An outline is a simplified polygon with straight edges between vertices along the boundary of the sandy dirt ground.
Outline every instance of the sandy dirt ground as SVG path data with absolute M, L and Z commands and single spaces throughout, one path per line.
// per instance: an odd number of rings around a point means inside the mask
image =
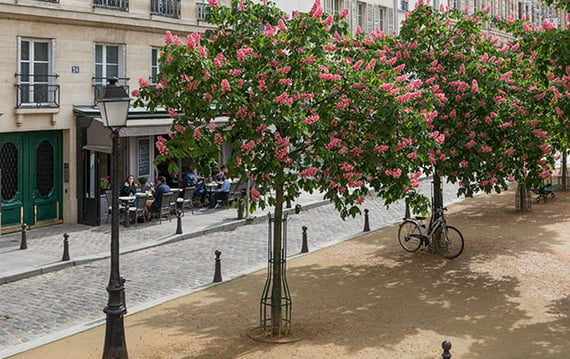
M 293 332 L 303 340 L 288 344 L 269 344 L 253 341 L 247 335 L 248 330 L 259 324 L 259 300 L 267 272 L 260 271 L 125 317 L 129 358 L 405 358 L 416 359 L 441 358 L 443 340 L 451 341 L 453 358 L 476 359 L 570 358 L 570 192 L 557 191 L 557 198 L 538 203 L 533 200 L 533 211 L 524 213 L 516 212 L 514 190 L 497 195 L 484 195 L 449 206 L 448 222 L 461 230 L 466 240 L 466 249 L 458 259 L 447 260 L 428 252 L 406 253 L 397 242 L 397 225 L 364 235 L 331 247 L 289 260 L 287 276 L 293 300 Z M 14 358 L 64 359 L 69 358 L 101 358 L 105 330 L 102 326 L 18 355 Z

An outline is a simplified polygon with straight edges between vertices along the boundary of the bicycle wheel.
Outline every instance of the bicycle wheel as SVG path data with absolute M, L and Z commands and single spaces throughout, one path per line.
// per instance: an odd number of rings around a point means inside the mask
M 435 247 L 437 252 L 442 256 L 448 259 L 452 259 L 458 257 L 462 252 L 464 248 L 464 240 L 462 235 L 459 230 L 452 226 L 447 225 L 435 235 Z
M 409 252 L 413 252 L 417 251 L 420 247 L 422 242 L 422 237 L 419 225 L 415 222 L 410 220 L 406 220 L 400 224 L 398 234 L 398 238 L 399 242 L 403 249 Z

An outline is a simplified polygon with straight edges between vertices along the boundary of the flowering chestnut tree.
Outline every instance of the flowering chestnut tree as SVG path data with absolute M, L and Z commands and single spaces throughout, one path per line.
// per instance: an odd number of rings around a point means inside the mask
M 552 19 L 546 20 L 541 24 L 535 24 L 526 19 L 519 20 L 505 19 L 498 24 L 500 28 L 509 32 L 515 36 L 514 44 L 531 56 L 533 68 L 532 74 L 535 82 L 539 83 L 545 90 L 545 95 L 536 99 L 544 109 L 552 111 L 550 132 L 556 137 L 555 146 L 562 154 L 562 181 L 564 188 L 567 182 L 567 168 L 566 163 L 568 149 L 570 145 L 570 133 L 569 129 L 570 119 L 570 28 L 557 28 Z M 568 15 L 568 21 L 570 21 L 570 15 Z
M 394 46 L 397 58 L 396 64 L 404 65 L 411 78 L 421 81 L 421 87 L 438 98 L 435 111 L 428 118 L 428 137 L 435 139 L 440 147 L 429 150 L 429 165 L 423 171 L 434 175 L 434 205 L 438 208 L 442 206 L 440 178 L 445 176 L 449 182 L 460 184 L 458 194 L 470 196 L 477 192 L 500 191 L 507 188 L 509 180 L 524 182 L 527 187 L 542 181 L 542 177 L 548 176 L 551 168 L 549 134 L 545 129 L 548 117 L 541 114 L 543 107 L 534 107 L 533 98 L 544 96 L 541 84 L 532 84 L 528 57 L 513 45 L 500 46 L 495 39 L 486 36 L 483 32 L 483 22 L 488 20 L 488 9 L 469 15 L 465 12 L 443 8 L 437 14 L 432 7 L 420 4 L 407 17 Z
M 406 189 L 413 188 L 417 177 L 408 156 L 414 151 L 400 143 L 402 138 L 411 138 L 426 127 L 422 116 L 413 111 L 405 111 L 412 99 L 401 101 L 397 97 L 407 85 L 393 80 L 399 71 L 370 57 L 360 60 L 346 56 L 361 45 L 347 34 L 348 26 L 343 20 L 348 11 L 333 15 L 323 14 L 323 8 L 318 0 L 308 14 L 296 14 L 290 18 L 271 4 L 257 4 L 244 0 L 233 0 L 230 7 L 220 7 L 215 0 L 210 0 L 208 21 L 218 27 L 202 34 L 192 33 L 184 39 L 167 32 L 166 46 L 162 49 L 160 79 L 154 87 L 141 80 L 136 105 L 168 109 L 174 121 L 169 139 L 160 139 L 157 144 L 163 160 L 182 157 L 192 157 L 199 161 L 210 161 L 219 155 L 222 142 L 229 141 L 233 149 L 227 166 L 231 174 L 255 179 L 256 187 L 251 193 L 253 201 L 250 209 L 269 204 L 275 206 L 273 254 L 272 322 L 278 321 L 281 315 L 281 270 L 283 202 L 287 199 L 294 199 L 303 191 L 323 190 L 326 198 L 332 201 L 342 216 L 356 215 L 368 191 L 367 183 L 374 182 L 388 203 L 404 196 Z M 381 167 L 381 176 L 373 178 Z

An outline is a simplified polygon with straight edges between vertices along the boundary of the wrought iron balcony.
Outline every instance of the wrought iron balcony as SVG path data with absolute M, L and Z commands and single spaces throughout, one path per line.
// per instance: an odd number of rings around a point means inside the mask
M 175 18 L 180 18 L 181 10 L 181 0 L 151 0 L 151 14 L 161 16 Z
M 56 84 L 53 84 L 53 80 L 60 76 L 56 75 L 41 75 L 15 74 L 18 79 L 18 83 L 15 85 L 17 90 L 16 108 L 59 108 L 60 100 L 60 86 Z
M 128 11 L 129 8 L 129 4 L 128 0 L 93 0 L 93 7 L 103 8 L 110 9 L 120 10 L 124 11 Z
M 96 104 L 103 87 L 107 85 L 110 78 L 104 77 L 93 77 L 92 79 L 94 83 L 93 84 L 94 102 L 92 103 Z M 127 93 L 130 95 L 129 86 L 126 85 L 126 83 L 129 79 L 130 78 L 126 78 L 118 77 L 118 85 L 124 87 Z

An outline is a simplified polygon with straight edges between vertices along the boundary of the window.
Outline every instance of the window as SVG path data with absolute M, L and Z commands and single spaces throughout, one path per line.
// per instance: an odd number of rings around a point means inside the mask
M 40 39 L 30 39 L 18 38 L 18 71 L 16 75 L 17 79 L 17 108 L 34 106 L 38 108 L 53 107 L 59 107 L 59 85 L 55 84 L 56 75 L 54 69 L 54 56 L 53 52 L 54 44 L 54 40 Z
M 385 31 L 385 12 L 386 14 L 385 8 L 379 8 L 379 15 L 378 24 L 379 28 L 381 31 Z
M 158 62 L 160 55 L 160 49 L 156 48 L 152 48 L 151 51 L 151 60 L 150 79 L 150 83 L 155 84 L 157 81 L 157 77 L 159 73 L 159 62 Z
M 94 99 L 97 99 L 103 86 L 107 85 L 109 80 L 115 77 L 119 79 L 118 85 L 125 86 L 126 82 L 124 64 L 125 63 L 124 56 L 124 45 L 113 45 L 95 44 L 95 72 L 93 80 L 94 86 Z
M 206 0 L 198 0 L 196 4 L 197 14 L 197 20 L 200 21 L 205 21 L 208 10 L 208 4 L 204 1 Z
M 93 2 L 93 6 L 96 7 L 110 9 L 114 9 L 119 10 L 128 11 L 128 0 L 94 0 Z
M 161 16 L 173 18 L 180 18 L 181 0 L 151 0 L 151 14 Z
M 338 14 L 344 10 L 344 0 L 333 0 L 332 4 L 333 6 L 332 10 L 331 8 L 331 13 L 336 13 Z
M 400 0 L 400 10 L 407 11 L 408 11 L 408 0 Z
M 358 10 L 357 17 L 358 21 L 357 23 L 360 28 L 363 32 L 366 28 L 366 4 L 361 2 L 358 2 Z
M 478 4 L 477 0 L 473 0 L 473 12 L 477 11 L 478 5 Z

